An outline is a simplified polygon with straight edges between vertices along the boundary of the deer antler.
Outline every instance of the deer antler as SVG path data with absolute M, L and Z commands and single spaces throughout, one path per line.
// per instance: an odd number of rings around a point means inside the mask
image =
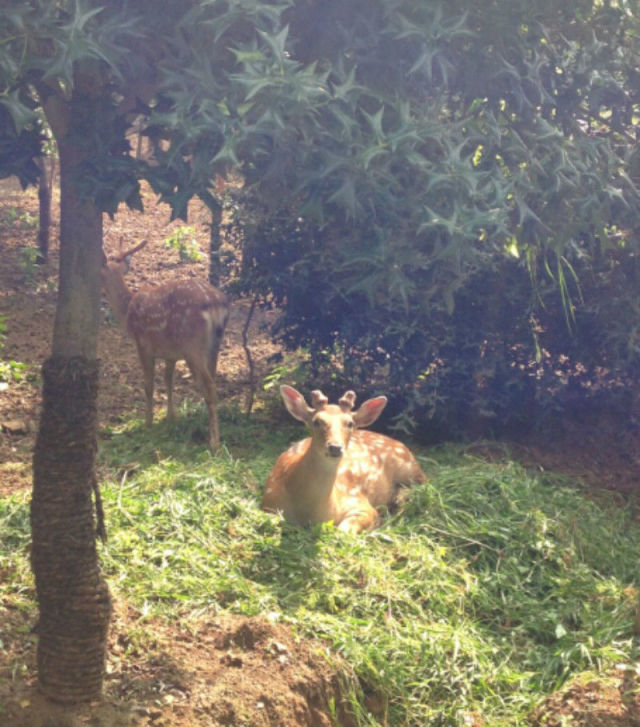
M 311 393 L 312 408 L 317 411 L 324 408 L 328 402 L 328 398 L 319 390 L 313 390 Z
M 126 251 L 122 252 L 122 245 L 123 241 L 121 236 L 119 243 L 119 249 L 117 257 L 120 261 L 124 259 L 131 256 L 143 247 L 149 242 L 145 239 L 135 245 L 130 249 Z
M 349 390 L 339 399 L 338 403 L 343 412 L 347 413 L 351 411 L 355 404 L 356 399 L 356 395 L 354 391 Z

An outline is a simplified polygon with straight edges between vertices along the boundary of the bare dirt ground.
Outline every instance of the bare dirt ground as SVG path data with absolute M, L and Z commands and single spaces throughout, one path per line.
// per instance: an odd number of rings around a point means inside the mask
M 298 640 L 288 628 L 261 618 L 219 616 L 177 628 L 149 622 L 124 603 L 116 602 L 109 649 L 108 676 L 103 703 L 72 712 L 52 708 L 35 691 L 35 639 L 25 614 L 7 609 L 0 603 L 0 727 L 82 727 L 214 727 L 218 725 L 262 727 L 329 727 L 340 704 L 339 687 L 322 644 Z M 31 453 L 39 414 L 40 390 L 30 379 L 49 353 L 56 296 L 58 230 L 55 199 L 50 262 L 43 267 L 34 264 L 28 250 L 36 245 L 37 196 L 9 182 L 0 182 L 0 314 L 7 328 L 0 354 L 0 360 L 28 363 L 24 381 L 0 384 L 0 497 L 31 486 Z M 591 485 L 627 493 L 640 491 L 637 438 L 626 434 L 621 438 L 613 422 L 595 421 L 580 430 L 571 425 L 553 447 L 519 444 L 517 451 L 525 463 L 581 475 Z M 573 685 L 551 697 L 532 718 L 532 724 L 550 727 L 640 727 L 640 690 L 638 678 L 621 672 L 604 679 Z M 169 223 L 169 210 L 147 193 L 144 215 L 122 210 L 113 221 L 105 219 L 105 247 L 114 251 L 121 236 L 125 243 L 147 238 L 151 243 L 133 258 L 130 286 L 181 276 L 206 276 L 206 259 L 181 265 L 177 252 L 162 245 L 172 230 L 184 222 Z M 115 424 L 133 415 L 142 416 L 144 401 L 140 369 L 134 346 L 115 325 L 104 323 L 100 337 L 101 376 L 99 406 L 100 426 Z M 220 398 L 246 396 L 248 373 L 241 337 L 248 305 L 239 300 L 234 306 L 219 364 Z M 251 346 L 259 375 L 266 373 L 268 357 L 277 350 L 264 330 L 264 316 L 255 318 L 250 334 Z M 207 214 L 194 204 L 189 221 L 205 251 L 208 239 Z M 176 386 L 178 400 L 197 397 L 186 370 L 178 368 Z M 154 634 L 152 648 L 140 649 L 128 636 L 136 623 Z M 157 371 L 156 407 L 163 408 L 162 370 Z M 477 451 L 491 457 L 493 447 L 482 445 Z M 338 715 L 338 725 L 348 727 L 349 719 Z

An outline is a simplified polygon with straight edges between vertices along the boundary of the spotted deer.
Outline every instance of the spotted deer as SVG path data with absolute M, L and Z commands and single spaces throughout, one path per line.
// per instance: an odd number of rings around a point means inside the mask
M 336 405 L 328 403 L 327 397 L 317 390 L 312 392 L 312 407 L 308 406 L 303 396 L 296 389 L 285 385 L 279 389 L 285 405 L 291 416 L 309 425 L 311 436 L 293 445 L 279 456 L 267 480 L 262 501 L 262 509 L 272 512 L 281 512 L 288 520 L 300 525 L 331 521 L 340 529 L 354 533 L 374 528 L 379 522 L 378 508 L 394 504 L 400 486 L 426 481 L 426 477 L 410 450 L 402 443 L 384 435 L 362 429 L 376 421 L 387 403 L 386 397 L 381 396 L 367 400 L 356 411 L 352 411 L 355 401 L 355 392 L 347 391 Z
M 125 331 L 134 339 L 143 371 L 146 400 L 146 425 L 151 426 L 153 419 L 153 400 L 155 360 L 160 358 L 165 360 L 165 379 L 167 391 L 167 418 L 174 419 L 173 382 L 175 365 L 178 360 L 185 360 L 197 384 L 202 390 L 208 411 L 209 421 L 208 444 L 215 451 L 220 443 L 217 408 L 216 373 L 218 356 L 229 315 L 229 304 L 226 295 L 205 281 L 194 279 L 173 280 L 154 286 L 147 286 L 134 293 L 129 289 L 124 278 L 128 270 L 131 257 L 148 242 L 144 240 L 124 252 L 121 240 L 118 253 L 109 260 L 103 256 L 102 279 L 103 287 L 114 315 Z

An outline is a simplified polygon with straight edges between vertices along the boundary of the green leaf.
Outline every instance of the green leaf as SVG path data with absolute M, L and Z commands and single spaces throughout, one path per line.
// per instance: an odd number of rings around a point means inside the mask
M 270 49 L 275 58 L 281 63 L 283 63 L 285 59 L 286 45 L 289 32 L 289 26 L 285 25 L 279 32 L 274 35 L 273 34 L 258 30 L 258 35 L 260 36 Z
M 362 112 L 369 124 L 378 142 L 382 142 L 384 140 L 385 136 L 382 126 L 382 122 L 384 113 L 384 107 L 381 107 L 378 111 L 373 114 L 369 114 L 364 109 Z
M 359 156 L 365 170 L 367 170 L 373 160 L 382 155 L 386 154 L 386 149 L 380 145 L 371 146 L 364 150 Z
M 19 134 L 25 129 L 31 126 L 38 121 L 38 117 L 37 113 L 22 102 L 20 89 L 16 89 L 0 97 L 0 104 L 6 108 L 12 118 L 15 128 L 16 133 Z
M 242 64 L 251 64 L 257 62 L 262 62 L 266 61 L 266 57 L 259 49 L 245 50 L 234 48 L 229 48 L 236 58 L 236 62 Z
M 334 203 L 341 207 L 346 211 L 348 216 L 352 218 L 356 217 L 357 210 L 359 205 L 357 199 L 354 182 L 352 177 L 344 177 L 339 187 L 328 199 L 329 202 Z

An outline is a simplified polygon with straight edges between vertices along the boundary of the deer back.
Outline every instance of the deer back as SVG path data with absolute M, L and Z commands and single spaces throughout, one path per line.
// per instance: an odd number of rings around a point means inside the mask
M 209 349 L 221 340 L 229 313 L 229 307 L 226 295 L 204 281 L 190 279 L 168 282 L 142 289 L 132 296 L 127 310 L 126 321 L 127 330 L 137 342 L 150 350 L 157 358 L 181 359 L 188 353 L 191 346 L 200 346 L 204 338 Z
M 399 486 L 425 481 L 426 477 L 411 451 L 401 442 L 382 434 L 364 430 L 357 430 L 353 434 L 344 457 L 339 466 L 334 487 L 337 496 L 343 493 L 353 493 L 354 488 L 358 488 L 373 507 L 387 506 L 394 502 Z

